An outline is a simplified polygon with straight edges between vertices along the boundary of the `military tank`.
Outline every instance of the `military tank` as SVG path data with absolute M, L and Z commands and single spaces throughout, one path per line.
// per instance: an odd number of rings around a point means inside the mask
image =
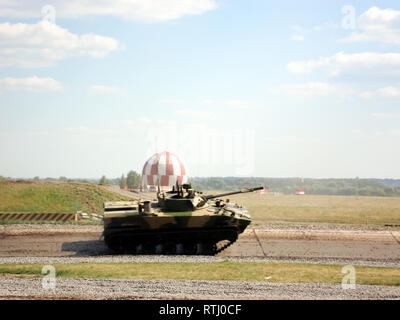
M 104 241 L 108 248 L 119 253 L 144 254 L 214 255 L 227 248 L 237 240 L 239 234 L 243 232 L 251 222 L 251 217 L 247 209 L 222 197 L 242 193 L 253 192 L 264 188 L 259 187 L 206 196 L 201 192 L 194 190 L 190 184 L 177 185 L 170 191 L 157 191 L 157 200 L 151 201 L 143 201 L 105 202 L 104 207 Z

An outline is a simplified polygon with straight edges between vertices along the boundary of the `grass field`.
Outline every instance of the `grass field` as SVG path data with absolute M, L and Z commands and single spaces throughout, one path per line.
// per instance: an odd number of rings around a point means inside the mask
M 307 195 L 303 196 L 289 195 L 260 195 L 252 193 L 229 196 L 230 199 L 243 205 L 248 209 L 254 220 L 266 222 L 271 221 L 310 222 L 342 223 L 355 224 L 361 224 L 382 225 L 389 224 L 400 225 L 400 198 L 384 197 L 342 196 Z
M 322 265 L 287 263 L 220 262 L 200 263 L 156 263 L 87 263 L 65 264 L 54 264 L 57 277 L 70 278 L 109 278 L 132 279 L 178 279 L 203 280 L 259 281 L 294 283 L 340 283 L 345 274 L 341 272 L 343 266 L 335 265 Z M 400 286 L 400 269 L 396 268 L 370 267 L 356 267 L 356 284 Z M 42 264 L 0 264 L 0 276 L 41 277 Z
M 123 196 L 109 191 L 99 186 L 93 184 L 58 182 L 10 181 L 2 181 L 0 184 L 0 212 L 75 212 L 79 210 L 91 213 L 103 213 L 103 203 L 106 201 L 128 200 L 129 198 Z

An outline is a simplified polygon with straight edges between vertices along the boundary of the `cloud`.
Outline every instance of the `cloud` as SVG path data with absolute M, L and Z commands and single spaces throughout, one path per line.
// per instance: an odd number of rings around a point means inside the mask
M 19 23 L 15 24 L 5 23 L 0 24 L 0 67 L 10 67 L 12 66 L 24 68 L 45 67 L 50 66 L 58 61 L 75 56 L 89 56 L 97 58 L 103 57 L 112 51 L 119 49 L 119 42 L 115 39 L 90 33 L 81 35 L 74 34 L 63 28 L 48 21 L 41 21 L 35 24 L 31 24 Z
M 339 25 L 335 23 L 329 22 L 327 22 L 320 25 L 317 25 L 313 27 L 313 30 L 318 32 L 326 30 L 335 30 L 339 28 Z
M 124 90 L 120 88 L 116 87 L 101 85 L 93 85 L 88 88 L 89 93 L 94 94 L 122 94 Z
M 286 67 L 287 71 L 298 74 L 303 74 L 310 73 L 318 69 L 322 69 L 332 76 L 337 76 L 343 73 L 370 74 L 370 73 L 377 74 L 387 75 L 391 74 L 398 75 L 400 74 L 400 53 L 374 53 L 372 52 L 348 54 L 340 52 L 330 57 L 322 57 L 318 59 L 311 60 L 290 62 Z
M 371 113 L 371 117 L 375 118 L 376 119 L 391 119 L 397 116 L 397 115 L 390 113 Z
M 309 83 L 293 84 L 286 84 L 274 87 L 268 89 L 269 92 L 279 94 L 283 94 L 294 97 L 307 98 L 322 97 L 326 96 L 347 97 L 351 96 L 354 92 L 352 89 L 337 85 L 332 85 L 328 83 L 322 82 L 307 82 Z
M 304 36 L 299 34 L 293 34 L 291 37 L 292 40 L 297 41 L 304 41 Z
M 295 41 L 303 41 L 304 39 L 304 33 L 305 31 L 302 27 L 298 26 L 292 26 L 291 29 L 292 29 L 294 33 L 292 34 L 291 39 Z
M 51 78 L 41 78 L 34 76 L 33 77 L 19 78 L 15 78 L 7 77 L 0 80 L 0 93 L 7 91 L 20 92 L 41 92 L 58 91 L 63 89 L 62 85 L 57 81 Z
M 391 98 L 399 98 L 400 96 L 400 88 L 397 88 L 392 86 L 388 86 L 388 87 L 381 88 L 375 91 L 371 91 L 363 92 L 360 96 L 365 99 L 372 99 L 376 97 Z
M 369 100 L 373 98 L 373 92 L 367 91 L 368 92 L 364 92 L 360 94 L 360 97 L 364 99 Z
M 180 109 L 182 110 L 177 110 L 175 113 L 175 115 L 183 117 L 186 117 L 207 118 L 212 116 L 212 113 L 208 111 L 195 109 Z
M 201 101 L 201 104 L 208 105 L 212 105 L 216 103 L 214 100 L 209 99 L 205 99 Z
M 348 37 L 341 40 L 345 42 L 377 42 L 389 44 L 400 44 L 400 11 L 392 9 L 381 9 L 377 6 L 372 7 L 361 15 L 358 20 L 358 26 L 361 31 L 355 31 Z
M 387 87 L 379 89 L 378 92 L 381 96 L 385 97 L 389 97 L 391 98 L 396 97 L 400 97 L 400 89 L 398 88 L 393 87 L 389 86 L 391 87 Z
M 197 15 L 217 8 L 217 3 L 213 0 L 116 0 L 112 1 L 96 0 L 85 0 L 87 1 L 75 0 L 64 1 L 62 0 L 55 0 L 51 2 L 56 10 L 56 16 L 63 18 L 77 18 L 85 16 L 114 16 L 145 22 L 159 22 L 176 19 L 186 15 Z M 42 17 L 40 7 L 49 3 L 46 1 L 18 0 L 20 1 L 3 1 L 0 5 L 0 17 L 25 18 Z
M 237 109 L 246 109 L 250 107 L 251 107 L 252 104 L 248 101 L 238 100 L 230 100 L 226 102 L 226 106 L 230 108 Z
M 183 104 L 184 102 L 184 100 L 182 99 L 170 98 L 165 99 L 161 100 L 161 102 L 169 104 Z

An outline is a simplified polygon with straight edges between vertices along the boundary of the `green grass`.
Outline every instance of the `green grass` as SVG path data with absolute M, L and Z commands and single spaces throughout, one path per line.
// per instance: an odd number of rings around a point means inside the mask
M 79 210 L 91 213 L 103 213 L 103 202 L 108 201 L 130 200 L 123 196 L 109 191 L 99 186 L 85 183 L 49 182 L 17 181 L 2 181 L 0 184 L 0 212 L 75 212 Z
M 218 280 L 270 282 L 295 283 L 340 283 L 345 275 L 341 271 L 343 266 L 335 265 L 321 265 L 290 263 L 276 263 L 228 262 L 191 263 L 85 263 L 63 264 L 54 264 L 57 277 L 70 278 L 108 278 L 131 279 L 178 279 L 201 280 Z M 355 267 L 356 275 L 356 284 L 400 286 L 400 269 L 396 268 L 370 267 Z M 15 276 L 22 277 L 33 276 L 40 277 L 43 264 L 0 264 L 0 276 Z

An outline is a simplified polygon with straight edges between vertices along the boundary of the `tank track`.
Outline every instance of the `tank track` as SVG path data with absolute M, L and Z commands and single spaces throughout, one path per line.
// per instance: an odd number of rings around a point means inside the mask
M 221 252 L 233 244 L 237 240 L 238 234 L 237 230 L 233 229 L 228 229 L 224 230 L 203 230 L 193 233 L 193 229 L 189 232 L 176 231 L 160 233 L 155 234 L 129 231 L 120 232 L 116 231 L 110 233 L 104 237 L 105 243 L 109 249 L 119 254 L 172 255 L 215 255 Z M 193 237 L 194 233 L 197 236 Z
M 224 250 L 230 246 L 235 242 L 236 242 L 237 238 L 237 237 L 233 240 L 228 240 L 228 243 L 227 243 L 221 247 L 216 249 L 215 255 L 216 254 L 217 254 Z

